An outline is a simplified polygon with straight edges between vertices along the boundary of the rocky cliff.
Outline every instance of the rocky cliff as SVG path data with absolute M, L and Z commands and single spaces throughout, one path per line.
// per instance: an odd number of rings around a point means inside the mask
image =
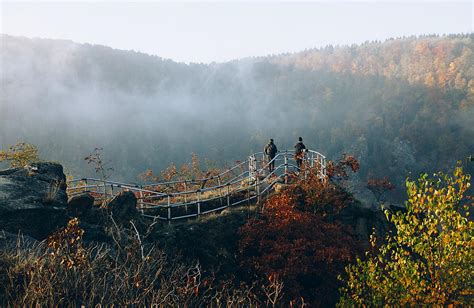
M 15 233 L 21 232 L 40 240 L 58 228 L 65 225 L 67 221 L 66 210 L 67 206 L 66 179 L 61 165 L 56 163 L 40 162 L 42 163 L 35 163 L 23 168 L 16 168 L 0 171 L 0 229 L 8 232 Z
M 59 228 L 65 226 L 68 220 L 73 217 L 78 217 L 81 222 L 81 226 L 85 231 L 84 240 L 108 241 L 105 229 L 111 215 L 118 224 L 127 224 L 131 220 L 139 220 L 136 205 L 137 201 L 134 194 L 129 191 L 123 191 L 109 200 L 99 204 L 94 202 L 94 197 L 86 193 L 73 196 L 69 200 L 66 191 L 66 178 L 63 172 L 63 167 L 58 163 L 40 162 L 21 168 L 14 168 L 0 171 L 0 231 L 4 234 L 23 234 L 41 240 Z

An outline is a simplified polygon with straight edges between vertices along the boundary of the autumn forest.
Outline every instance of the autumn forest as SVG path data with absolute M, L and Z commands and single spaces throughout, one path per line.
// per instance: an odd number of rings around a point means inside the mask
M 63 40 L 35 39 L 1 35 L 0 169 L 15 167 L 14 180 L 30 162 L 60 162 L 68 179 L 95 175 L 133 183 L 157 182 L 181 177 L 198 178 L 225 170 L 250 154 L 261 151 L 271 137 L 280 150 L 292 149 L 301 135 L 307 147 L 318 151 L 328 157 L 327 176 L 323 180 L 317 167 L 307 167 L 307 173 L 292 173 L 292 180 L 257 204 L 250 204 L 186 222 L 157 224 L 136 214 L 119 218 L 108 201 L 91 205 L 88 211 L 68 208 L 60 229 L 40 239 L 35 249 L 0 249 L 0 304 L 16 306 L 116 304 L 124 306 L 256 306 L 291 307 L 434 305 L 472 306 L 474 302 L 473 280 L 474 248 L 472 176 L 474 168 L 474 34 L 412 36 L 340 46 L 328 46 L 291 53 L 247 58 L 215 64 L 180 63 L 143 53 Z M 0 179 L 0 209 L 3 201 L 1 187 L 10 181 Z M 11 176 L 13 171 L 0 171 L 0 176 Z

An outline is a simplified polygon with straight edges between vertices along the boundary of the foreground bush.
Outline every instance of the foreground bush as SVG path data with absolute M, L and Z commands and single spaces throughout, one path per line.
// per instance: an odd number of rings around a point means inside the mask
M 172 261 L 153 245 L 144 244 L 141 235 L 134 230 L 114 231 L 114 245 L 104 245 L 84 246 L 82 239 L 83 231 L 79 228 L 77 218 L 69 222 L 67 227 L 52 235 L 46 242 L 28 249 L 19 246 L 13 249 L 6 249 L 0 253 L 0 293 L 2 305 L 23 307 L 40 306 L 74 306 L 83 305 L 91 307 L 97 304 L 107 305 L 168 306 L 189 306 L 212 305 L 217 306 L 236 305 L 255 306 L 258 302 L 249 288 L 238 290 L 230 288 L 228 284 L 213 285 L 212 279 L 203 278 L 199 265 L 185 265 Z
M 470 185 L 470 176 L 463 174 L 462 168 L 456 168 L 453 177 L 439 173 L 432 178 L 422 175 L 417 182 L 407 181 L 408 202 L 406 202 L 406 212 L 387 213 L 388 220 L 393 223 L 396 229 L 396 234 L 389 234 L 386 238 L 386 243 L 377 248 L 375 237 L 372 237 L 373 252 L 367 253 L 367 260 L 357 259 L 357 264 L 348 266 L 346 270 L 348 277 L 345 285 L 341 290 L 343 294 L 340 304 L 345 306 L 362 305 L 366 306 L 395 305 L 433 305 L 440 306 L 453 304 L 457 305 L 474 306 L 474 222 L 469 220 L 469 211 L 473 205 L 471 199 L 464 197 Z
M 357 249 L 357 243 L 347 226 L 337 222 L 331 221 L 328 217 L 343 209 L 347 204 L 348 195 L 335 185 L 328 181 L 321 181 L 317 174 L 317 170 L 312 170 L 307 180 L 268 199 L 260 216 L 250 220 L 240 230 L 241 239 L 239 244 L 241 265 L 243 270 L 256 279 L 272 281 L 279 279 L 282 284 L 279 295 L 285 303 L 296 300 L 318 306 L 335 305 L 339 296 L 337 292 L 339 286 L 338 275 L 344 271 L 344 267 L 353 259 Z

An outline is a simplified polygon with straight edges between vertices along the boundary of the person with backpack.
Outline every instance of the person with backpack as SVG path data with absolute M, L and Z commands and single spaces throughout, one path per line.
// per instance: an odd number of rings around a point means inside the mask
M 294 147 L 295 149 L 295 155 L 294 157 L 296 161 L 297 165 L 298 172 L 300 172 L 304 157 L 306 149 L 305 144 L 304 146 L 302 137 L 299 137 L 298 139 L 298 143 L 296 143 Z
M 268 162 L 269 162 L 268 166 L 270 174 L 272 172 L 273 172 L 275 164 L 275 161 L 273 160 L 275 157 L 278 150 L 275 144 L 273 139 L 270 139 L 269 143 L 264 147 L 264 154 L 266 155 L 267 161 Z

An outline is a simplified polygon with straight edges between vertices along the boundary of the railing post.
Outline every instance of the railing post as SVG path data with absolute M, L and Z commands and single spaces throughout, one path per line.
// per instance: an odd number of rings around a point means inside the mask
M 144 213 L 143 206 L 143 187 L 144 186 L 140 185 L 140 189 L 139 193 L 140 199 L 139 203 L 142 215 Z
M 249 155 L 249 177 L 251 178 L 256 176 L 257 167 L 257 163 L 255 155 L 251 155 L 250 157 Z
M 254 158 L 253 161 L 253 166 L 254 176 L 257 176 L 258 167 L 258 163 L 257 158 L 254 153 L 253 158 Z
M 322 157 L 319 155 L 317 155 L 317 164 L 319 176 L 321 177 L 323 172 L 322 167 Z
M 185 190 L 184 197 L 185 209 L 186 213 L 188 212 L 187 197 L 187 182 L 188 181 L 184 180 L 184 192 Z
M 88 187 L 87 179 L 83 180 L 85 181 L 84 192 L 87 192 L 87 188 L 88 190 L 87 185 Z
M 322 170 L 323 174 L 325 180 L 327 175 L 326 164 L 326 158 L 322 158 L 322 167 L 321 167 L 323 171 Z
M 252 175 L 252 156 L 249 156 L 248 163 L 248 165 L 249 179 Z
M 288 152 L 286 149 L 284 157 L 284 166 L 285 180 L 285 184 L 289 183 L 288 182 Z
M 310 165 L 308 161 L 309 161 L 308 155 L 304 155 L 303 158 L 303 162 L 302 166 L 304 169 L 304 177 L 305 181 L 307 179 L 309 170 L 308 170 Z
M 221 184 L 220 175 L 218 175 L 218 184 L 219 194 L 220 206 L 224 205 L 223 204 L 222 195 L 222 189 Z
M 260 186 L 258 173 L 257 172 L 255 183 L 257 198 L 257 204 L 260 204 Z
M 168 217 L 167 217 L 170 222 L 171 218 L 171 207 L 170 196 L 168 193 L 167 200 L 167 207 Z
M 248 181 L 246 184 L 247 188 L 247 208 L 248 206 L 247 213 L 247 218 L 250 218 L 250 204 L 251 206 L 250 199 L 250 195 L 251 197 L 250 190 L 250 178 L 249 176 Z
M 322 157 L 320 157 L 320 165 L 322 172 L 323 176 L 325 176 L 325 171 L 326 173 L 325 166 L 325 159 Z
M 107 189 L 106 183 L 105 179 L 104 181 L 103 179 L 104 193 L 105 198 L 107 198 L 107 190 L 106 187 Z
M 230 183 L 227 183 L 227 207 L 230 207 Z
M 197 196 L 197 214 L 199 217 L 201 213 L 201 209 L 200 198 L 201 190 L 200 189 L 196 192 Z

